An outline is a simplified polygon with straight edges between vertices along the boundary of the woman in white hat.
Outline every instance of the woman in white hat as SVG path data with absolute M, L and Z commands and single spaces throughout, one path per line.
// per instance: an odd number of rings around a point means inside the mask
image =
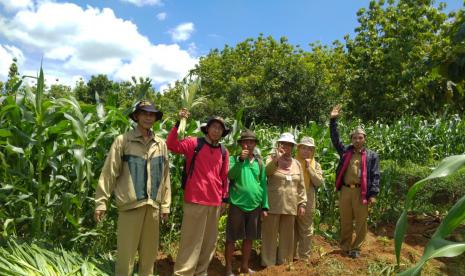
M 297 153 L 296 157 L 304 171 L 304 180 L 307 198 L 306 210 L 304 215 L 297 217 L 295 225 L 295 248 L 294 257 L 298 259 L 309 259 L 311 252 L 311 238 L 313 234 L 313 215 L 316 201 L 315 192 L 315 188 L 319 186 L 323 183 L 323 173 L 320 164 L 314 159 L 315 149 L 315 143 L 313 138 L 309 137 L 303 137 L 297 145 Z
M 291 133 L 283 133 L 278 140 L 278 148 L 276 153 L 266 159 L 266 173 L 268 180 L 267 190 L 268 194 L 269 207 L 268 216 L 263 218 L 262 227 L 262 238 L 261 261 L 262 266 L 271 266 L 285 263 L 292 262 L 293 258 L 294 244 L 294 226 L 296 215 L 302 216 L 305 212 L 307 198 L 306 197 L 303 171 L 301 165 L 296 159 L 292 158 L 292 150 L 296 144 L 294 137 Z

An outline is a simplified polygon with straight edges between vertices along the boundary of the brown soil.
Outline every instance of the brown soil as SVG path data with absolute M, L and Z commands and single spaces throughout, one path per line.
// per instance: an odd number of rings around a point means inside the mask
M 265 268 L 260 266 L 260 258 L 256 251 L 253 251 L 250 263 L 250 268 L 256 271 L 256 275 L 385 275 L 394 275 L 396 271 L 396 263 L 393 236 L 395 225 L 386 225 L 369 231 L 367 238 L 359 259 L 352 259 L 342 255 L 336 241 L 330 241 L 316 234 L 313 239 L 313 252 L 310 259 L 295 261 L 289 264 Z M 401 251 L 401 270 L 405 269 L 418 261 L 423 253 L 423 248 L 439 224 L 440 220 L 434 217 L 417 217 L 409 217 L 409 224 L 406 237 Z M 423 270 L 423 275 L 465 275 L 465 255 L 453 258 L 441 258 L 428 261 Z M 172 275 L 174 262 L 172 256 L 161 255 L 158 260 L 156 272 L 160 275 Z M 224 256 L 222 252 L 217 252 L 209 266 L 208 275 L 215 276 L 224 275 Z M 461 227 L 451 238 L 451 240 L 462 241 L 465 233 L 465 227 Z M 239 249 L 235 252 L 234 273 L 238 275 L 241 254 Z

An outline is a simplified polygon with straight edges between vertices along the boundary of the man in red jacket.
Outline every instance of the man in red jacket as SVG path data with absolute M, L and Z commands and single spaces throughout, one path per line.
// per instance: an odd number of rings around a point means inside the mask
M 174 269 L 174 275 L 207 275 L 207 269 L 215 250 L 218 233 L 218 221 L 222 210 L 226 205 L 226 200 L 228 196 L 228 184 L 227 179 L 229 163 L 229 154 L 218 141 L 230 132 L 223 119 L 219 117 L 210 118 L 206 125 L 201 127 L 201 131 L 206 135 L 202 138 L 188 137 L 182 140 L 178 140 L 178 124 L 172 128 L 167 138 L 167 148 L 174 153 L 183 154 L 186 159 L 187 174 L 185 182 L 183 215 L 180 246 Z M 189 113 L 185 108 L 178 113 L 181 118 L 188 118 Z M 197 146 L 199 141 L 204 144 L 199 151 Z

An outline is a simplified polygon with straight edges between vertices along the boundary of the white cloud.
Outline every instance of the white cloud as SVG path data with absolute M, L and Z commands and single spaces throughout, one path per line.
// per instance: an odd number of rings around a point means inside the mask
M 141 56 L 134 59 L 129 63 L 122 65 L 115 75 L 118 78 L 122 79 L 126 76 L 153 76 L 153 80 L 157 83 L 167 83 L 180 78 L 184 76 L 187 71 L 185 68 L 193 68 L 197 61 L 191 58 L 187 51 L 181 51 L 178 45 L 154 45 L 146 52 L 144 56 Z
M 5 9 L 6 11 L 11 12 L 24 9 L 28 9 L 33 8 L 34 4 L 32 0 L 1 0 L 0 3 Z
M 137 6 L 140 7 L 148 5 L 152 6 L 155 5 L 161 5 L 162 3 L 162 1 L 160 0 L 120 0 L 123 2 L 129 3 Z
M 190 54 L 195 56 L 196 55 L 198 50 L 197 46 L 194 42 L 190 42 L 192 43 L 189 43 L 188 48 L 187 50 Z
M 23 52 L 19 49 L 13 46 L 9 45 L 1 45 L 0 43 L 0 80 L 7 80 L 8 76 L 9 68 L 13 62 L 13 58 L 16 58 L 19 69 L 21 69 L 21 67 L 25 60 Z
M 191 22 L 187 22 L 189 23 L 183 23 L 179 25 L 175 28 L 169 31 L 173 40 L 176 41 L 184 41 L 188 40 L 195 29 L 194 28 L 194 24 Z
M 167 13 L 163 12 L 159 13 L 156 15 L 156 16 L 159 21 L 164 21 L 167 17 Z
M 113 10 L 107 8 L 103 9 L 94 8 L 89 6 L 84 9 L 72 3 L 41 2 L 35 10 L 20 10 L 11 18 L 0 18 L 0 35 L 6 38 L 12 44 L 19 45 L 29 53 L 38 56 L 44 56 L 44 70 L 48 69 L 46 64 L 55 64 L 53 69 L 62 75 L 56 74 L 59 79 L 70 79 L 76 75 L 108 74 L 109 77 L 127 81 L 133 75 L 153 78 L 155 84 L 169 83 L 185 75 L 194 65 L 198 61 L 187 50 L 183 50 L 176 44 L 169 45 L 153 44 L 144 36 L 138 32 L 138 28 L 133 22 L 119 18 L 114 14 Z

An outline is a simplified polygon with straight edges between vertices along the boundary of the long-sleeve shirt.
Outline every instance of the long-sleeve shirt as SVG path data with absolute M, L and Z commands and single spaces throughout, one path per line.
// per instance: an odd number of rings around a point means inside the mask
M 228 181 L 227 177 L 229 165 L 229 154 L 227 150 L 223 165 L 222 151 L 220 145 L 214 146 L 206 142 L 196 156 L 195 163 L 192 175 L 188 175 L 184 192 L 184 201 L 187 202 L 210 206 L 219 206 L 223 200 L 228 197 Z M 182 140 L 178 140 L 178 129 L 175 125 L 169 133 L 166 141 L 168 149 L 174 153 L 183 154 L 186 159 L 186 167 L 190 168 L 192 159 L 197 143 L 197 138 L 193 137 L 188 137 Z
M 371 197 L 376 197 L 379 192 L 380 171 L 379 166 L 379 158 L 378 154 L 372 151 L 365 148 L 366 154 L 366 179 L 367 187 L 365 199 L 367 200 Z M 340 157 L 338 165 L 336 169 L 336 182 L 339 177 L 342 172 L 343 165 L 346 161 L 347 154 L 349 151 L 354 152 L 354 148 L 353 145 L 345 146 L 340 140 L 339 133 L 337 127 L 337 120 L 333 117 L 330 121 L 330 132 L 331 140 L 333 145 L 336 149 Z M 336 183 L 336 188 L 340 190 L 342 183 Z M 363 172 L 359 174 L 362 176 Z M 346 184 L 352 184 L 351 182 Z M 363 192 L 363 186 L 362 188 L 362 194 Z
M 303 171 L 300 164 L 297 160 L 293 159 L 289 172 L 285 173 L 279 170 L 275 161 L 274 162 L 270 156 L 266 163 L 266 172 L 268 179 L 268 184 L 267 188 L 269 203 L 269 213 L 274 214 L 278 214 L 297 215 L 298 207 L 300 206 L 305 207 L 307 202 Z
M 157 208 L 161 207 L 161 213 L 169 213 L 171 198 L 171 189 L 169 171 L 168 152 L 165 142 L 160 138 L 153 136 L 146 142 L 140 132 L 137 128 L 119 136 L 114 141 L 108 154 L 99 179 L 95 194 L 96 206 L 96 210 L 106 210 L 108 200 L 113 192 L 114 193 L 117 206 L 119 210 L 127 210 L 143 206 L 149 204 Z
M 230 157 L 229 161 L 230 166 L 228 176 L 231 181 L 229 194 L 230 198 L 230 203 L 235 205 L 245 212 L 249 212 L 259 207 L 265 210 L 269 209 L 268 205 L 267 182 L 264 163 L 261 167 L 261 172 L 259 163 L 257 159 L 255 159 L 251 162 L 247 159 L 242 161 L 237 157 Z
M 304 173 L 304 177 L 305 187 L 307 195 L 307 206 L 312 206 L 314 209 L 316 206 L 316 194 L 315 187 L 319 187 L 324 181 L 323 172 L 319 163 L 313 159 L 313 165 L 308 166 L 305 160 L 298 153 L 296 160 L 300 163 Z

